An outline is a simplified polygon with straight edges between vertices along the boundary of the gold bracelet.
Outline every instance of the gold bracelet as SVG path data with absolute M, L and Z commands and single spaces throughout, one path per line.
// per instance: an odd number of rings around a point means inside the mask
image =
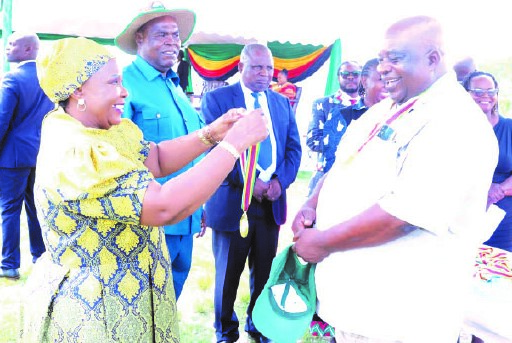
M 198 130 L 197 133 L 198 138 L 207 146 L 213 145 L 210 140 L 206 138 L 203 131 L 206 128 L 202 128 Z
M 208 125 L 203 129 L 206 129 L 206 133 L 205 138 L 208 140 L 211 145 L 215 145 L 219 143 L 221 141 L 218 141 L 212 136 L 210 126 Z
M 218 143 L 218 146 L 222 148 L 228 152 L 237 160 L 240 158 L 240 154 L 237 150 L 232 144 L 228 142 L 223 140 Z

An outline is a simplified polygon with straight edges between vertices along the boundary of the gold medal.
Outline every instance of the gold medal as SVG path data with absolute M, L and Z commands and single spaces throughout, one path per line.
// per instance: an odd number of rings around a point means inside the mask
M 248 231 L 248 226 L 249 226 L 246 212 L 244 211 L 240 221 L 240 233 L 242 238 L 243 238 L 247 237 Z

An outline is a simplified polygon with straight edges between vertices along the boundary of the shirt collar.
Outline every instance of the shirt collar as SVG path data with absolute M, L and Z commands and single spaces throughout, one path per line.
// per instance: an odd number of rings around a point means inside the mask
M 240 84 L 245 97 L 251 98 L 252 97 L 252 93 L 254 93 L 255 92 L 249 89 L 249 88 L 245 86 L 243 82 L 241 80 Z M 256 92 L 259 93 L 264 93 L 264 91 L 260 91 L 262 92 Z
M 367 108 L 366 107 L 366 106 L 364 102 L 364 99 L 362 98 L 360 98 L 357 103 L 354 104 L 353 107 L 355 110 L 359 110 Z
M 162 73 L 149 64 L 146 60 L 145 60 L 140 56 L 138 54 L 134 62 L 134 63 L 148 81 L 151 81 L 159 77 L 163 78 Z M 166 78 L 171 80 L 175 86 L 179 86 L 179 78 L 177 74 L 170 68 L 166 74 Z
M 19 67 L 25 64 L 33 62 L 35 63 L 37 61 L 33 60 L 24 60 L 26 61 L 22 61 L 17 64 L 18 68 Z

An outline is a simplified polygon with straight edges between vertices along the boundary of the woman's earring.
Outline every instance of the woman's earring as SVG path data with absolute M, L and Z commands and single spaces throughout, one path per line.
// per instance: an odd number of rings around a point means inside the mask
M 79 98 L 81 99 L 78 99 L 77 105 L 77 109 L 82 112 L 84 112 L 86 110 L 86 106 L 85 101 L 83 98 Z

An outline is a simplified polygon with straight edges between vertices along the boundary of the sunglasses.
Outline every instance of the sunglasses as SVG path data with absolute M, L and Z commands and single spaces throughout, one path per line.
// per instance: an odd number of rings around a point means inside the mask
M 361 72 L 359 71 L 351 71 L 353 72 L 346 71 L 342 71 L 344 72 L 339 72 L 339 75 L 343 77 L 342 78 L 346 79 L 350 76 L 354 77 L 355 78 L 359 77 L 361 74 Z
M 498 89 L 486 89 L 488 90 L 481 89 L 475 88 L 477 89 L 469 89 L 469 93 L 470 92 L 476 96 L 478 97 L 482 97 L 486 95 L 490 97 L 493 97 L 497 95 L 498 91 Z

